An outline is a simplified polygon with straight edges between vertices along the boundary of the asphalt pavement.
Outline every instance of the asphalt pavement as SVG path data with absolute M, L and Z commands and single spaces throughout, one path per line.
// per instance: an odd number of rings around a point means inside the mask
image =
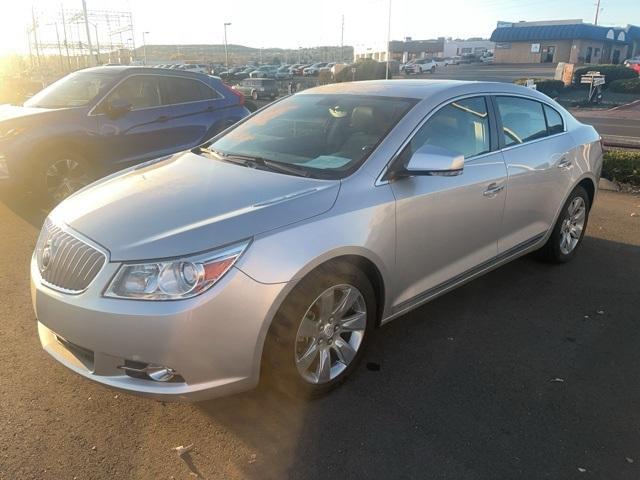
M 363 363 L 352 379 L 332 394 L 311 403 L 293 401 L 266 388 L 201 404 L 163 403 L 113 391 L 91 382 L 62 367 L 40 349 L 29 295 L 28 264 L 43 214 L 12 195 L 0 207 L 0 479 L 284 479 L 360 478 L 365 479 L 636 479 L 640 477 L 640 348 L 640 197 L 602 191 L 593 210 L 584 243 L 574 262 L 560 266 L 546 265 L 528 257 L 517 260 L 389 324 L 377 332 Z M 193 444 L 192 452 L 180 458 L 173 448 Z

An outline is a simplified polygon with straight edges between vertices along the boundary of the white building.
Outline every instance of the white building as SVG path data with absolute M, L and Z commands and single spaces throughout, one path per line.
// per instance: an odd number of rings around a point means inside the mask
M 493 52 L 495 47 L 495 43 L 489 40 L 478 39 L 470 40 L 456 40 L 446 39 L 444 45 L 443 52 L 443 56 L 446 57 L 461 56 L 467 54 L 473 54 L 480 55 L 488 51 Z

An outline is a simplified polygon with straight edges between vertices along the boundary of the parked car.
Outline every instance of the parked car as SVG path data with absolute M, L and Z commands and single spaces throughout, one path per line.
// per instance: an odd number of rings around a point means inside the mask
M 324 66 L 319 68 L 319 73 L 322 72 L 331 72 L 333 67 L 336 65 L 336 62 L 331 62 L 329 63 L 328 63 Z
M 494 59 L 494 58 L 493 54 L 488 54 L 487 55 L 483 55 L 480 59 L 482 63 L 487 64 L 492 64 Z
M 640 57 L 633 57 L 635 58 L 628 59 L 624 61 L 624 65 L 629 68 L 630 68 L 637 72 L 640 76 Z
M 318 75 L 321 68 L 326 66 L 328 64 L 325 62 L 318 62 L 303 69 L 303 72 L 302 72 L 304 76 L 316 76 Z
M 250 78 L 242 80 L 238 85 L 233 86 L 232 88 L 246 96 L 250 97 L 254 100 L 266 98 L 271 99 L 275 99 L 279 93 L 276 81 L 274 79 L 266 78 Z
M 462 64 L 466 64 L 477 63 L 479 60 L 478 56 L 474 54 L 463 54 L 460 58 L 459 63 Z
M 445 57 L 444 59 L 445 65 L 458 65 L 460 62 L 460 57 L 458 56 L 455 56 L 451 57 Z
M 287 79 L 291 79 L 293 76 L 291 72 L 290 73 L 291 66 L 289 65 L 283 65 L 276 70 L 275 77 L 277 79 L 283 80 Z
M 331 84 L 297 93 L 261 110 L 195 149 L 116 174 L 68 198 L 50 214 L 40 234 L 31 264 L 31 288 L 41 345 L 57 360 L 80 375 L 112 387 L 161 399 L 199 400 L 251 389 L 264 373 L 275 386 L 306 396 L 315 396 L 335 387 L 356 370 L 373 330 L 460 285 L 531 251 L 557 264 L 570 261 L 579 251 L 602 167 L 602 148 L 598 133 L 541 92 L 508 83 L 396 80 Z
M 311 66 L 311 64 L 303 64 L 296 68 L 295 72 L 294 73 L 295 76 L 302 76 L 305 69 Z
M 180 66 L 180 69 L 191 72 L 194 72 L 208 74 L 210 73 L 210 69 L 209 66 L 200 64 L 185 64 Z
M 406 74 L 418 74 L 426 72 L 435 73 L 437 66 L 436 62 L 432 59 L 425 59 L 421 59 L 415 60 L 401 66 L 400 71 Z
M 195 146 L 249 114 L 242 104 L 242 96 L 224 85 L 220 80 L 206 75 L 176 70 L 115 66 L 86 69 L 67 75 L 35 95 L 22 106 L 0 106 L 0 178 L 17 183 L 44 197 L 48 203 L 55 203 L 107 173 Z
M 251 78 L 275 78 L 277 69 L 279 67 L 271 65 L 264 65 L 259 67 L 258 67 L 252 71 L 249 76 Z

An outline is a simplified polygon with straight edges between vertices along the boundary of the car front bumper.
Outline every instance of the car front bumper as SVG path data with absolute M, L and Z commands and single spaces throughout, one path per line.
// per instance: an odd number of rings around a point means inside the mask
M 35 259 L 31 260 L 31 291 L 33 304 L 38 320 L 38 331 L 42 347 L 58 361 L 80 375 L 110 387 L 163 400 L 199 401 L 247 390 L 256 386 L 259 380 L 260 362 L 264 340 L 275 309 L 276 300 L 286 284 L 260 284 L 234 267 L 212 289 L 197 297 L 178 301 L 144 301 L 105 298 L 100 294 L 119 266 L 112 263 L 107 264 L 86 291 L 78 295 L 65 294 L 43 285 Z M 178 374 L 177 381 L 163 382 L 129 376 L 120 368 L 126 361 L 170 367 Z

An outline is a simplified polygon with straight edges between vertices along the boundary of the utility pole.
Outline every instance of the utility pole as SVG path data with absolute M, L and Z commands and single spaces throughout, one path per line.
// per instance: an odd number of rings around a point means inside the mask
M 596 6 L 596 10 L 595 15 L 594 25 L 596 25 L 598 24 L 598 20 L 600 9 L 600 0 L 597 0 Z
M 341 30 L 341 37 L 340 56 L 340 63 L 344 62 L 344 14 L 342 15 Z
M 63 34 L 64 42 L 66 53 L 68 68 L 70 72 L 71 70 L 71 63 L 68 44 L 67 35 L 66 23 L 63 5 L 61 3 L 61 15 L 63 27 Z
M 57 23 L 54 23 L 55 27 L 56 36 L 59 55 L 59 60 L 60 64 L 61 72 L 64 71 L 63 60 L 61 45 L 60 40 L 59 32 Z
M 89 53 L 89 58 L 90 58 L 93 51 L 93 47 L 92 47 L 89 23 L 86 4 L 86 0 L 82 0 L 82 3 L 85 27 L 87 38 L 87 42 Z M 96 60 L 96 63 L 99 63 L 99 58 L 97 56 Z
M 391 20 L 391 14 L 392 0 L 389 0 L 388 24 L 387 40 L 386 59 L 386 74 L 385 78 L 389 80 L 389 74 L 390 46 L 390 42 Z
M 37 30 L 37 23 L 35 13 L 33 6 L 32 7 L 32 28 L 33 32 L 35 49 L 37 62 L 38 67 L 40 67 L 40 58 L 38 41 Z
M 224 37 L 225 57 L 225 66 L 228 71 L 229 65 L 228 51 L 227 34 L 227 26 L 229 26 L 232 24 L 229 22 L 225 22 L 224 25 Z
M 149 34 L 151 32 L 146 31 L 144 32 L 142 32 L 143 46 L 143 63 L 146 67 L 147 63 L 147 59 L 146 44 L 146 39 L 145 35 Z

